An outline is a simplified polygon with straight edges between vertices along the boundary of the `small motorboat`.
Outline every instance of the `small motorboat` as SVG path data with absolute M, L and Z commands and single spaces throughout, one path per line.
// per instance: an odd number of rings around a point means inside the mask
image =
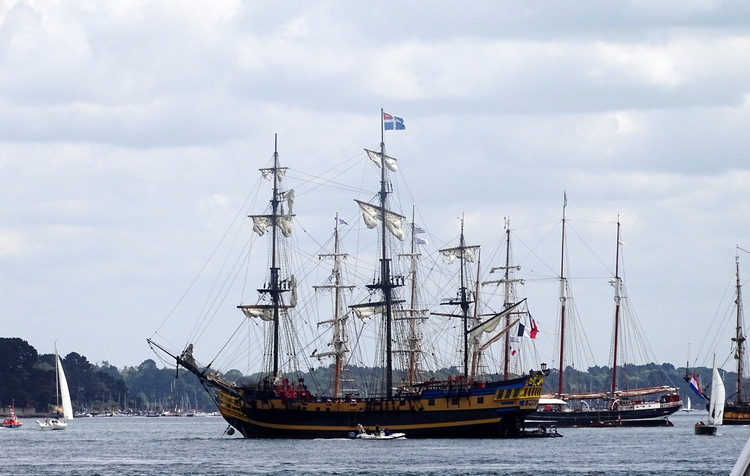
M 24 424 L 15 416 L 15 409 L 14 402 L 13 400 L 9 416 L 2 422 L 2 428 L 19 428 Z
M 360 424 L 358 424 L 359 432 L 350 432 L 349 434 L 350 438 L 354 439 L 377 440 L 385 440 L 402 439 L 406 437 L 405 433 L 394 433 L 387 429 L 380 429 L 378 424 L 375 426 L 375 430 L 371 431 L 365 428 Z

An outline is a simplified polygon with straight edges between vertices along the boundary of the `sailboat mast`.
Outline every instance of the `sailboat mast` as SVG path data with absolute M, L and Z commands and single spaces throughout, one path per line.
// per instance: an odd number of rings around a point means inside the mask
M 736 342 L 737 346 L 737 351 L 734 356 L 737 360 L 737 385 L 735 401 L 738 404 L 743 402 L 743 388 L 742 381 L 744 357 L 744 345 L 745 339 L 742 324 L 742 307 L 741 286 L 739 270 L 739 252 L 736 255 L 736 335 L 732 340 Z
M 278 375 L 279 365 L 279 310 L 280 300 L 279 277 L 279 268 L 277 262 L 277 233 L 278 210 L 280 202 L 279 193 L 279 185 L 280 177 L 278 172 L 279 166 L 279 161 L 277 143 L 277 133 L 274 136 L 274 156 L 273 175 L 274 179 L 273 190 L 273 194 L 271 202 L 272 209 L 271 218 L 271 261 L 269 291 L 272 299 L 273 307 L 273 376 Z
M 562 224 L 561 252 L 560 273 L 560 301 L 561 305 L 560 312 L 560 340 L 559 363 L 558 395 L 562 395 L 563 391 L 564 377 L 564 358 L 565 336 L 566 305 L 567 295 L 566 289 L 567 287 L 564 272 L 565 246 L 565 236 L 566 214 L 567 198 L 564 194 L 564 200 Z
M 613 360 L 612 371 L 611 394 L 613 399 L 617 388 L 617 364 L 619 339 L 620 317 L 621 293 L 621 283 L 619 273 L 620 236 L 620 222 L 618 214 L 617 228 L 616 260 L 614 282 L 615 291 L 614 298 L 615 302 L 614 331 Z
M 60 366 L 59 361 L 59 357 L 57 349 L 55 343 L 55 374 L 56 396 L 56 404 L 59 408 L 60 404 L 60 398 L 61 392 L 60 394 L 59 375 L 59 368 Z

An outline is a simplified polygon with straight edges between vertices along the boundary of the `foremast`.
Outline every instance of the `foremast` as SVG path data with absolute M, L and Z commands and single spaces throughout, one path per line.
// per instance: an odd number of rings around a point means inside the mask
M 272 339 L 270 368 L 272 377 L 277 378 L 280 374 L 280 318 L 282 314 L 296 305 L 296 283 L 293 275 L 283 279 L 279 252 L 281 236 L 289 237 L 292 231 L 291 220 L 293 216 L 292 209 L 294 197 L 294 190 L 285 191 L 282 187 L 282 180 L 288 168 L 280 166 L 276 135 L 274 135 L 274 144 L 273 163 L 272 167 L 260 169 L 262 176 L 273 183 L 270 204 L 270 214 L 264 215 L 248 215 L 253 221 L 253 230 L 260 236 L 264 235 L 270 226 L 270 263 L 268 279 L 263 288 L 258 288 L 259 299 L 257 304 L 238 306 L 248 318 L 259 318 L 272 324 Z M 283 297 L 285 293 L 292 293 L 287 303 Z M 288 203 L 288 212 L 284 213 L 283 201 Z
M 620 235 L 620 225 L 619 214 L 617 222 L 615 273 L 613 280 L 615 308 L 614 319 L 613 354 L 611 391 L 611 395 L 614 400 L 617 389 L 617 374 L 619 343 L 620 319 L 622 292 L 622 281 L 619 273 L 620 251 L 621 242 Z

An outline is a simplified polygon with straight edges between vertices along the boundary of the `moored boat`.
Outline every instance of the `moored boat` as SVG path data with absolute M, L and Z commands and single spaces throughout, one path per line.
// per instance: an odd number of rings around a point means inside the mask
M 623 280 L 619 273 L 621 256 L 620 249 L 622 243 L 620 233 L 620 223 L 618 215 L 614 277 L 610 282 L 614 288 L 614 332 L 612 342 L 610 388 L 599 391 L 580 393 L 566 391 L 565 384 L 567 329 L 568 310 L 567 305 L 570 298 L 568 292 L 568 284 L 565 272 L 565 233 L 566 217 L 565 213 L 566 197 L 563 209 L 562 232 L 562 256 L 560 268 L 560 333 L 557 389 L 555 393 L 542 395 L 538 410 L 527 417 L 527 425 L 543 425 L 559 427 L 567 427 L 674 426 L 667 418 L 681 408 L 682 403 L 676 388 L 667 385 L 644 388 L 619 388 L 618 383 L 618 373 L 624 365 L 618 360 L 622 343 L 622 308 L 625 298 Z
M 345 255 L 339 247 L 337 215 L 334 230 L 334 251 L 325 256 L 333 259 L 333 271 L 326 287 L 334 296 L 332 318 L 318 322 L 318 326 L 329 326 L 332 336 L 325 352 L 307 349 L 313 346 L 292 333 L 305 322 L 297 316 L 297 279 L 283 260 L 291 255 L 285 241 L 292 233 L 294 192 L 283 185 L 287 168 L 280 166 L 278 148 L 274 148 L 272 166 L 260 170 L 273 183 L 269 214 L 251 216 L 256 234 L 268 236 L 270 253 L 265 283 L 258 291 L 257 302 L 239 306 L 253 327 L 264 328 L 264 366 L 249 380 L 230 382 L 209 365 L 200 364 L 193 356 L 193 343 L 174 353 L 149 338 L 151 345 L 174 358 L 177 365 L 196 375 L 208 392 L 213 396 L 224 419 L 246 438 L 338 438 L 359 430 L 359 425 L 372 428 L 377 424 L 393 432 L 407 434 L 409 438 L 478 438 L 523 436 L 523 419 L 536 409 L 546 373 L 543 368 L 499 379 L 477 374 L 469 364 L 474 359 L 482 333 L 490 331 L 512 308 L 481 322 L 472 312 L 472 294 L 463 271 L 477 247 L 465 245 L 462 227 L 458 245 L 441 251 L 459 264 L 458 294 L 450 303 L 458 310 L 452 317 L 460 321 L 461 373 L 445 378 L 420 378 L 419 369 L 424 352 L 420 324 L 427 317 L 415 304 L 417 283 L 411 280 L 411 299 L 406 300 L 402 289 L 415 274 L 405 276 L 398 273 L 391 252 L 392 240 L 403 241 L 406 235 L 401 227 L 405 217 L 388 208 L 392 185 L 388 175 L 397 170 L 394 159 L 386 155 L 382 134 L 392 116 L 382 113 L 380 152 L 366 150 L 367 157 L 380 169 L 380 185 L 376 204 L 357 200 L 366 228 L 378 228 L 378 261 L 374 278 L 366 287 L 370 298 L 364 303 L 345 305 L 343 292 L 351 287 L 341 281 L 341 265 Z M 357 352 L 378 355 L 380 375 L 373 385 L 363 389 L 353 387 L 346 377 L 348 359 L 368 322 L 370 330 L 377 325 L 375 343 L 364 344 Z M 312 381 L 313 391 L 293 363 L 307 357 L 332 359 L 332 384 L 325 388 Z M 417 259 L 415 225 L 411 223 L 411 259 Z M 352 321 L 357 321 L 357 341 L 349 339 L 346 329 L 353 326 Z

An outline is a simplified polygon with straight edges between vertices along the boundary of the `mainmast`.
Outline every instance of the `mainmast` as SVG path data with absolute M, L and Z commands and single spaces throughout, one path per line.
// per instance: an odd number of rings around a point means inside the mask
M 736 255 L 736 332 L 735 337 L 731 339 L 736 342 L 737 348 L 735 355 L 737 362 L 737 385 L 735 401 L 738 404 L 744 403 L 742 379 L 743 373 L 744 355 L 745 351 L 744 346 L 745 339 L 743 328 L 743 313 L 741 291 L 741 286 L 739 270 L 739 251 Z M 738 248 L 738 250 L 743 248 Z
M 615 303 L 614 328 L 613 356 L 612 371 L 611 394 L 612 398 L 614 398 L 617 387 L 617 366 L 619 339 L 620 318 L 621 296 L 621 279 L 619 275 L 619 257 L 621 241 L 620 238 L 620 226 L 621 226 L 618 213 L 617 228 L 616 263 L 615 268 L 615 273 L 613 285 L 615 289 L 614 297 Z
M 563 395 L 564 371 L 564 358 L 565 336 L 566 305 L 567 297 L 567 282 L 564 273 L 565 245 L 565 235 L 566 215 L 567 197 L 564 193 L 564 200 L 562 224 L 561 252 L 560 275 L 560 338 L 559 369 L 558 395 Z
M 387 244 L 387 229 L 400 240 L 404 240 L 404 235 L 401 229 L 401 220 L 406 218 L 387 209 L 388 196 L 391 192 L 390 184 L 387 180 L 386 168 L 393 171 L 397 170 L 394 159 L 386 155 L 384 139 L 384 114 L 381 109 L 381 135 L 380 152 L 366 151 L 368 155 L 380 168 L 381 173 L 379 197 L 379 207 L 356 200 L 363 212 L 363 217 L 368 228 L 376 227 L 378 219 L 381 223 L 380 234 L 380 265 L 378 281 L 366 286 L 369 290 L 378 290 L 382 294 L 383 302 L 351 306 L 355 311 L 367 309 L 369 313 L 379 312 L 383 314 L 385 321 L 385 373 L 386 397 L 391 398 L 393 394 L 393 329 L 394 311 L 393 306 L 398 303 L 394 295 L 394 289 L 403 285 L 403 276 L 391 276 L 391 259 L 389 255 Z

